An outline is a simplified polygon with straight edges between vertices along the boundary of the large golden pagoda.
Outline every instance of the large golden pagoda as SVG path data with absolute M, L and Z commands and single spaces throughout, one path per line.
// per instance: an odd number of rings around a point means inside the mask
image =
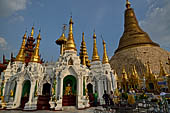
M 124 32 L 121 38 L 120 37 L 119 45 L 116 51 L 114 52 L 118 52 L 124 49 L 130 48 L 138 46 L 156 46 L 160 47 L 159 46 L 158 44 L 153 42 L 150 38 L 148 34 L 141 29 L 136 18 L 134 11 L 130 6 L 130 2 L 127 0 L 126 4 L 125 17 Z

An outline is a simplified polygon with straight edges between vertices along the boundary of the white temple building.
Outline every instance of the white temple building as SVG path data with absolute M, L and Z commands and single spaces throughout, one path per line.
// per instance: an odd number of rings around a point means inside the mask
M 117 86 L 116 76 L 110 66 L 106 50 L 106 44 L 103 40 L 103 57 L 102 62 L 99 57 L 96 45 L 96 35 L 94 31 L 93 38 L 93 50 L 92 61 L 88 60 L 86 45 L 84 38 L 84 32 L 82 35 L 82 40 L 80 52 L 78 56 L 76 46 L 74 41 L 72 28 L 73 24 L 72 17 L 69 23 L 69 31 L 68 38 L 65 37 L 65 33 L 63 32 L 60 38 L 56 42 L 60 47 L 60 55 L 58 59 L 55 63 L 43 63 L 40 58 L 39 52 L 40 40 L 41 40 L 40 31 L 34 48 L 34 43 L 35 39 L 33 37 L 34 33 L 34 29 L 32 27 L 31 36 L 27 37 L 25 32 L 20 50 L 14 62 L 9 62 L 7 69 L 3 72 L 1 77 L 2 81 L 1 86 L 1 99 L 0 104 L 2 108 L 11 109 L 17 109 L 19 108 L 25 110 L 47 109 L 58 110 L 63 110 L 63 106 L 76 106 L 77 109 L 82 109 L 90 107 L 90 103 L 88 95 L 97 92 L 98 96 L 98 101 L 101 105 L 104 102 L 102 97 L 105 89 L 108 93 L 115 90 Z

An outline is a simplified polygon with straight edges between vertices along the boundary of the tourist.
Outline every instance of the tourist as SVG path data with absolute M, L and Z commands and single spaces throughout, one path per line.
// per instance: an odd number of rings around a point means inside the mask
M 105 99 L 105 104 L 108 105 L 109 105 L 109 96 L 106 92 L 106 91 L 105 89 L 103 96 L 104 101 Z
M 97 107 L 97 100 L 98 96 L 97 91 L 95 91 L 94 96 L 94 106 Z
M 110 96 L 109 97 L 110 101 L 110 105 L 114 105 L 113 100 L 114 96 L 113 91 L 110 91 Z

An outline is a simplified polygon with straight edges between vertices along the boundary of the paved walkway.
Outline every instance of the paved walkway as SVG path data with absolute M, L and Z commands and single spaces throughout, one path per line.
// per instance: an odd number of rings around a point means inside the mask
M 82 110 L 78 110 L 74 109 L 61 111 L 57 111 L 43 110 L 33 111 L 29 111 L 15 110 L 0 110 L 0 113 L 94 113 L 94 109 L 96 108 L 87 108 L 89 109 Z

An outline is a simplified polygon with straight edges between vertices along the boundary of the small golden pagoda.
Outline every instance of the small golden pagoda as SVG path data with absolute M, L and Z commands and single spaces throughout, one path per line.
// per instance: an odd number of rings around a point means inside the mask
M 72 32 L 73 28 L 73 21 L 71 16 L 69 24 L 69 31 L 68 38 L 66 44 L 66 46 L 64 50 L 70 50 L 77 51 L 75 41 L 74 43 L 73 30 Z
M 121 88 L 123 88 L 125 92 L 126 90 L 127 92 L 129 84 L 128 81 L 128 76 L 125 69 L 125 66 L 123 66 L 121 80 Z
M 106 48 L 106 44 L 104 40 L 103 41 L 103 58 L 102 63 L 104 64 L 109 63 L 109 60 L 107 54 Z
M 15 60 L 18 61 L 25 62 L 25 47 L 27 35 L 26 37 L 26 31 L 25 34 L 24 33 L 22 44 L 20 49 L 18 55 L 17 55 Z
M 158 86 L 157 82 L 158 83 L 156 76 L 153 74 L 151 69 L 150 66 L 149 62 L 147 62 L 147 63 L 146 67 L 147 65 L 146 70 L 146 75 L 145 73 L 146 83 L 145 82 L 147 91 L 154 92 L 158 92 L 159 91 Z
M 93 50 L 92 61 L 100 61 L 100 60 L 97 49 L 96 40 L 96 35 L 94 31 L 93 38 Z
M 80 54 L 79 52 L 81 63 L 81 64 L 85 65 L 89 67 L 90 65 L 90 60 L 88 59 L 88 55 L 86 47 L 86 44 L 84 38 L 84 31 L 82 34 L 82 40 L 80 48 Z
M 59 45 L 60 45 L 60 55 L 63 55 L 64 50 L 66 45 L 67 39 L 65 36 L 66 25 L 64 25 L 63 28 L 63 32 L 59 39 L 56 40 L 56 44 Z
M 40 63 L 39 49 L 41 37 L 40 34 L 40 29 L 39 32 L 37 39 L 36 47 L 34 48 L 34 52 L 32 56 L 31 57 L 30 63 L 31 62 L 35 62 Z

